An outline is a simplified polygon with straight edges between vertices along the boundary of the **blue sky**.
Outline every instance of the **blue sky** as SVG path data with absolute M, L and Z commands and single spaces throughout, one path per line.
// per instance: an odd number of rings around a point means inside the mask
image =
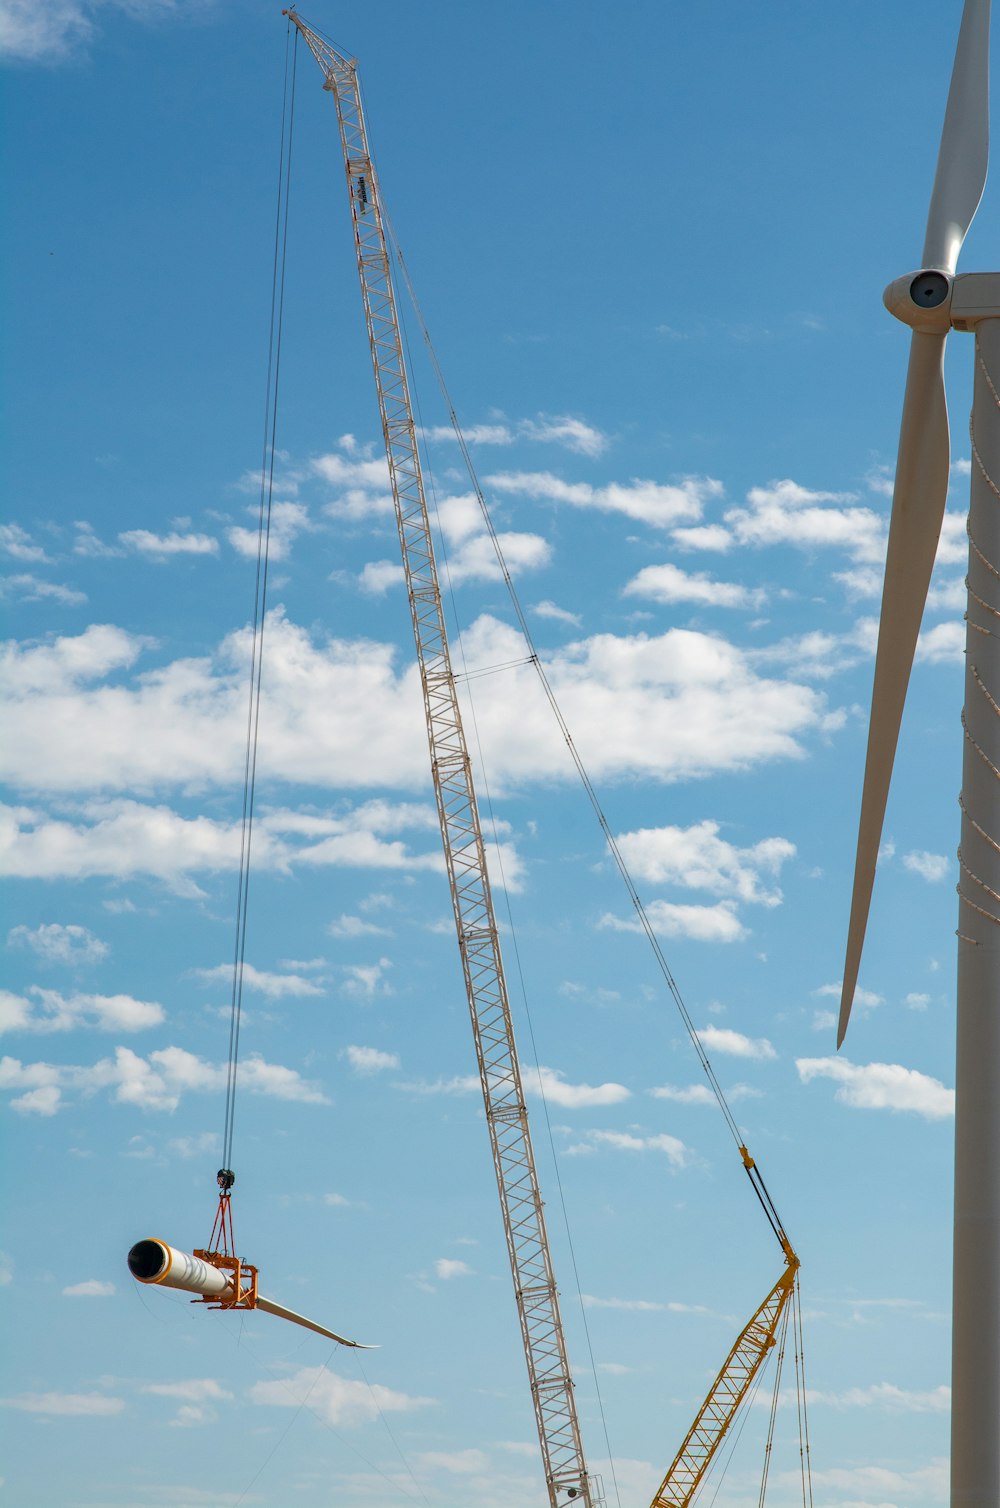
M 3 1116 L 5 1125 L 3 1495 L 19 1508 L 423 1503 L 443 1508 L 545 1501 L 443 872 L 332 110 L 311 57 L 299 61 L 271 600 L 266 646 L 234 1208 L 238 1242 L 270 1297 L 381 1347 L 361 1361 L 263 1316 L 216 1316 L 131 1283 L 125 1253 L 147 1234 L 190 1248 L 208 1240 L 220 1143 L 253 558 L 248 553 L 260 448 L 285 21 L 260 0 L 6 0 L 7 313 L 5 611 Z M 884 543 L 908 338 L 881 309 L 881 287 L 918 259 L 960 8 L 790 3 L 427 5 L 381 0 L 355 15 L 318 3 L 303 14 L 359 59 L 382 186 L 549 676 L 747 1139 L 802 1258 L 815 1501 L 831 1508 L 927 1508 L 947 1501 L 952 1023 L 970 343 L 950 342 L 953 488 L 895 776 L 855 1019 L 842 1055 L 833 1053 Z M 648 1502 L 735 1335 L 782 1265 L 622 891 L 531 672 L 522 665 L 473 680 L 476 733 L 507 883 L 497 894 L 587 1453 L 614 1505 Z M 451 584 L 450 620 L 469 667 L 490 669 L 523 655 L 430 375 L 418 359 L 414 376 Z M 716 1501 L 728 1508 L 756 1494 L 766 1409 L 755 1407 Z M 784 1406 L 769 1502 L 800 1502 L 793 1408 Z M 1000 210 L 989 187 L 960 270 L 989 270 Z

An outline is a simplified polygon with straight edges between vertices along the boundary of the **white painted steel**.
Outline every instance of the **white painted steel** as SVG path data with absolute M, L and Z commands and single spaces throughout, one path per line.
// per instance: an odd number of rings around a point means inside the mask
M 986 377 L 1000 391 L 1000 303 L 994 316 L 976 325 L 977 359 L 972 434 L 985 474 L 973 457 L 969 526 L 970 548 L 964 725 L 966 732 L 963 774 L 957 1014 L 951 1492 L 951 1508 L 997 1508 L 1000 1503 L 1000 847 L 1000 592 L 1000 500 L 993 488 L 1000 482 L 1000 404 Z

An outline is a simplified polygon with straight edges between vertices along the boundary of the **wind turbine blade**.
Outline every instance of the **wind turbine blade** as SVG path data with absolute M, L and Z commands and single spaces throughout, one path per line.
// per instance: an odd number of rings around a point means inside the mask
M 377 1349 L 378 1347 L 364 1344 L 348 1339 L 272 1301 L 258 1295 L 256 1303 L 257 1309 L 286 1320 L 331 1339 L 346 1347 L 361 1349 Z
M 839 1048 L 845 1037 L 856 987 L 891 776 L 906 693 L 943 520 L 949 476 L 950 447 L 943 367 L 945 335 L 914 331 L 910 353 L 888 543 L 856 864 L 837 1042 Z
M 955 273 L 959 253 L 980 201 L 987 176 L 989 137 L 989 40 L 991 0 L 966 0 L 952 75 L 928 219 L 922 265 Z

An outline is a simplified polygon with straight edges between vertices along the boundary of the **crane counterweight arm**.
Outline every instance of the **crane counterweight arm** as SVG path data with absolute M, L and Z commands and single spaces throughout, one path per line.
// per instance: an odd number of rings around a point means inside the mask
M 550 1505 L 598 1508 L 599 1498 L 586 1466 L 531 1142 L 471 768 L 450 657 L 398 317 L 380 191 L 367 140 L 356 62 L 341 55 L 289 9 L 286 13 L 319 63 L 336 107 L 352 213 L 356 254 L 421 680 L 435 794 L 509 1256 Z

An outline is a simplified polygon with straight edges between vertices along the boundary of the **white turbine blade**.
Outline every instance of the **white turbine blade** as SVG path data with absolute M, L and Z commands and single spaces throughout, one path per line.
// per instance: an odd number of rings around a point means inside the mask
M 952 75 L 928 219 L 922 265 L 954 273 L 961 247 L 979 205 L 987 175 L 989 139 L 989 39 L 991 0 L 966 0 Z
M 361 1349 L 375 1349 L 379 1347 L 363 1344 L 346 1338 L 272 1301 L 258 1295 L 256 1303 L 257 1309 L 286 1320 L 333 1340 L 346 1347 Z
M 950 447 L 943 367 L 945 336 L 915 331 L 912 337 L 889 534 L 857 854 L 838 1033 L 838 1047 L 842 1044 L 850 1015 L 859 970 L 887 798 L 905 698 L 944 514 L 949 475 Z

